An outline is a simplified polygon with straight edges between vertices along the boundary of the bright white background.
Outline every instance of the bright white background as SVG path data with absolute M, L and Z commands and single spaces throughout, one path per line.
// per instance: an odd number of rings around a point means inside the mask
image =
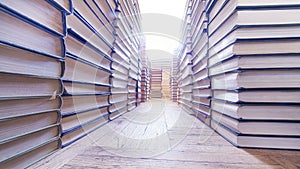
M 176 55 L 174 51 L 180 46 L 179 42 L 173 39 L 155 35 L 147 34 L 147 32 L 145 32 L 146 48 L 146 50 L 152 50 L 152 52 L 148 52 L 148 58 L 152 61 L 156 63 L 160 60 L 164 61 L 168 60 L 172 61 L 172 55 Z M 142 15 L 148 13 L 153 13 L 158 14 L 169 15 L 179 18 L 177 19 L 182 19 L 184 15 L 185 8 L 186 2 L 188 0 L 139 0 L 140 10 Z M 144 18 L 144 20 L 142 17 L 142 25 L 148 24 L 146 25 L 152 24 L 159 27 L 163 27 L 167 29 L 174 29 L 178 30 L 178 37 L 180 33 L 180 31 L 179 33 L 181 25 L 179 23 L 176 25 L 168 23 L 159 24 L 155 24 L 155 21 L 150 19 L 148 20 Z M 171 55 L 166 55 L 162 56 L 154 55 L 153 52 L 155 49 L 160 51 L 164 51 L 170 54 Z
M 140 5 L 141 13 L 157 13 L 171 15 L 180 18 L 184 17 L 183 16 L 185 5 L 187 0 L 140 0 L 138 1 Z

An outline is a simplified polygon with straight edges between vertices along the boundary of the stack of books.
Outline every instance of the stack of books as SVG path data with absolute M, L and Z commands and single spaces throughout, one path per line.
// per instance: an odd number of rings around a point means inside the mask
M 169 71 L 165 70 L 163 70 L 162 73 L 162 96 L 164 99 L 168 99 L 169 101 L 170 97 L 170 76 Z
M 141 75 L 140 60 L 141 54 L 139 50 L 141 44 L 140 40 L 141 28 L 139 9 L 139 5 L 138 5 L 137 1 L 118 1 L 117 6 L 117 17 L 115 21 L 115 25 L 116 43 L 120 49 L 125 53 L 128 58 L 128 65 L 125 66 L 130 69 L 128 69 L 128 78 L 127 83 L 128 89 L 127 106 L 127 110 L 131 111 L 136 107 L 139 102 L 139 92 L 141 92 L 140 85 L 141 87 Z M 117 114 L 122 114 L 127 111 L 124 109 L 120 109 Z
M 0 87 L 0 158 L 1 168 L 25 168 L 36 161 L 49 155 L 61 148 L 61 117 L 60 108 L 62 104 L 61 96 L 63 89 L 61 78 L 64 73 L 64 59 L 65 55 L 64 38 L 66 34 L 65 16 L 70 13 L 70 3 L 66 0 L 66 6 L 61 6 L 55 1 L 17 1 L 1 0 L 0 3 L 0 76 L 1 80 Z
M 142 70 L 141 90 L 142 94 L 141 97 L 141 101 L 144 102 L 148 101 L 150 98 L 150 74 L 149 69 L 144 67 Z
M 143 42 L 144 42 L 144 37 L 141 38 L 143 38 L 142 43 L 140 47 L 141 57 L 142 70 L 141 79 L 141 102 L 145 102 L 149 100 L 150 100 L 150 63 L 148 58 L 146 54 L 145 45 Z
M 182 39 L 183 46 L 179 54 L 178 61 L 178 85 L 180 89 L 179 98 L 179 103 L 183 105 L 182 106 L 188 113 L 192 113 L 192 103 L 193 87 L 192 56 L 192 51 L 191 26 L 191 22 L 192 6 L 193 2 L 192 0 L 188 0 L 186 6 L 186 8 L 184 20 L 184 25 L 182 29 L 182 35 L 181 39 Z
M 171 77 L 170 80 L 170 84 L 171 88 L 170 93 L 170 99 L 173 101 L 177 102 L 178 98 L 178 86 L 177 79 L 173 77 Z
M 95 0 L 76 1 L 66 0 L 58 0 L 36 1 L 32 0 L 20 1 L 0 0 L 0 18 L 1 22 L 0 31 L 0 74 L 1 78 L 0 89 L 0 129 L 0 139 L 1 149 L 0 162 L 2 168 L 25 168 L 31 164 L 63 147 L 68 146 L 121 114 L 136 107 L 141 89 L 141 61 L 139 52 L 141 41 L 140 37 L 141 31 L 139 9 L 137 1 Z
M 106 123 L 109 115 L 108 109 L 111 103 L 110 97 L 111 99 L 110 91 L 111 85 L 115 85 L 114 81 L 110 82 L 110 77 L 112 76 L 111 65 L 112 60 L 110 56 L 112 52 L 114 37 L 113 33 L 114 29 L 110 23 L 113 21 L 114 17 L 108 13 L 104 13 L 104 11 L 114 11 L 115 7 L 114 3 L 104 1 L 100 4 L 95 1 L 73 1 L 73 13 L 66 18 L 67 26 L 67 36 L 65 40 L 66 46 L 65 71 L 63 75 L 63 81 L 64 89 L 62 111 L 62 128 L 63 132 L 62 137 L 63 146 L 67 146 Z
M 189 112 L 192 112 L 192 95 L 193 95 L 195 91 L 193 91 L 193 76 L 192 71 L 191 54 L 189 53 L 184 53 L 186 54 L 182 57 L 184 58 L 179 65 L 179 70 L 178 68 L 179 74 L 178 81 L 178 85 L 180 89 L 179 98 L 179 103 L 182 104 L 183 108 Z
M 182 41 L 185 42 L 179 57 L 179 71 L 181 75 L 178 79 L 181 94 L 181 103 L 185 102 L 185 91 L 189 92 L 188 82 L 181 76 L 192 74 L 190 78 L 193 82 L 192 108 L 197 115 L 201 119 L 234 145 L 241 147 L 299 149 L 300 129 L 300 99 L 299 95 L 300 91 L 300 61 L 299 57 L 300 35 L 299 23 L 300 3 L 293 1 L 272 2 L 257 0 L 253 1 L 243 0 L 211 0 L 193 1 L 187 1 L 186 14 L 184 20 Z M 192 63 L 192 72 L 190 73 L 185 66 Z M 190 41 L 192 50 L 186 49 Z
M 128 85 L 129 80 L 130 80 L 129 76 L 130 62 L 130 56 L 128 44 L 129 44 L 127 37 L 129 36 L 125 28 L 129 26 L 124 22 L 123 15 L 124 15 L 120 8 L 120 4 L 116 4 L 115 12 L 116 16 L 112 22 L 115 29 L 114 34 L 115 35 L 114 50 L 112 54 L 112 57 L 114 60 L 112 64 L 113 74 L 111 78 L 112 86 L 111 90 L 112 94 L 110 101 L 111 106 L 109 111 L 111 120 L 123 114 L 128 111 L 128 99 L 129 91 L 134 90 L 135 92 L 135 83 L 133 87 Z
M 162 69 L 151 69 L 150 74 L 150 88 L 151 92 L 150 97 L 153 98 L 162 98 Z
M 233 144 L 242 147 L 276 148 L 291 149 L 300 149 L 300 143 L 300 56 L 299 58 L 300 50 L 300 19 L 299 15 L 300 11 L 300 6 L 299 2 L 289 0 L 276 2 L 235 0 L 231 1 L 214 1 L 207 7 L 209 19 L 208 29 L 209 39 L 209 71 L 213 93 L 212 107 L 211 110 L 212 117 L 211 126 L 221 135 Z
M 208 43 L 207 24 L 207 20 L 205 8 L 206 6 L 206 0 L 196 1 L 192 6 L 191 23 L 192 55 L 192 61 L 193 65 L 192 69 L 193 75 L 193 111 L 198 118 L 205 123 L 209 125 L 210 121 L 210 99 L 211 95 L 210 82 L 207 65 L 208 61 Z
M 142 65 L 142 61 L 141 56 L 142 56 L 139 50 L 139 54 L 138 67 L 138 73 L 137 88 L 137 95 L 136 106 L 139 106 L 141 102 L 142 98 L 142 67 L 143 69 Z
M 176 55 L 175 55 L 172 60 L 172 66 L 170 72 L 170 99 L 175 102 L 179 101 L 178 100 L 178 86 L 177 77 L 178 67 L 177 69 L 178 64 L 178 60 Z

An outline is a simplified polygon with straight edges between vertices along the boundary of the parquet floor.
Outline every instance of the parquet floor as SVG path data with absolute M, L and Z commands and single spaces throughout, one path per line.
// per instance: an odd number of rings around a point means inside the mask
M 104 126 L 72 145 L 63 149 L 30 167 L 31 168 L 44 168 L 79 169 L 126 168 L 133 169 L 154 169 L 158 168 L 165 169 L 169 168 L 176 169 L 180 169 L 184 168 L 191 169 L 214 168 L 212 169 L 225 168 L 247 168 L 251 169 L 278 168 L 289 168 L 293 169 L 300 168 L 300 151 L 273 150 L 259 149 L 241 149 L 233 146 L 212 130 L 194 117 L 183 110 L 174 102 L 159 99 L 144 103 L 133 111 L 126 114 Z

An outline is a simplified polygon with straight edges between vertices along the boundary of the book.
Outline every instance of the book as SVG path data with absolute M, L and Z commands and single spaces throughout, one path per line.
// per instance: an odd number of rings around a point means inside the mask
M 212 91 L 211 90 L 210 88 L 205 88 L 200 90 L 196 89 L 193 89 L 192 91 L 192 95 L 195 97 L 206 97 L 206 98 L 211 96 Z
M 201 97 L 193 96 L 193 102 L 199 104 L 204 105 L 210 107 L 210 97 Z
M 205 115 L 208 116 L 210 115 L 210 107 L 205 105 L 200 104 L 196 102 L 192 101 L 193 104 L 192 109 L 196 110 L 195 111 Z
M 20 154 L 22 154 L 27 151 L 38 145 L 44 144 L 45 143 L 54 138 L 58 138 L 59 137 L 61 133 L 61 129 L 59 125 L 51 125 L 53 126 L 46 127 L 29 134 L 14 138 L 6 142 L 2 142 L 0 146 L 0 162 L 2 162 L 6 160 L 11 159 Z
M 63 116 L 61 123 L 63 133 L 68 132 L 72 132 L 77 128 L 82 126 L 96 119 L 98 119 L 104 117 L 108 115 L 107 107 L 102 107 L 104 108 L 95 108 L 91 110 L 74 112 L 73 114 L 70 114 Z M 104 121 L 102 122 L 105 122 L 104 118 L 103 119 Z
M 64 45 L 63 40 L 61 37 L 50 32 L 29 21 L 23 17 L 11 11 L 0 6 L 0 18 L 2 25 L 0 29 L 1 39 L 1 43 L 11 44 L 25 48 L 34 51 L 48 55 L 58 58 L 63 58 L 64 54 Z M 34 39 L 31 37 L 35 37 Z
M 273 136 L 274 137 L 266 136 L 260 136 L 256 135 L 252 136 L 239 134 L 240 133 L 235 133 L 229 129 L 225 127 L 219 123 L 212 120 L 211 123 L 212 128 L 216 130 L 219 134 L 225 138 L 231 143 L 236 146 L 241 147 L 263 148 L 282 149 L 291 149 L 298 150 L 300 145 L 299 142 L 299 137 L 293 137 Z
M 111 56 L 112 54 L 111 58 L 112 56 L 113 61 L 119 64 L 124 65 L 128 70 L 129 66 L 129 59 L 121 49 L 118 49 L 117 45 L 116 47 L 115 45 L 115 50 L 116 51 L 112 52 Z
M 127 99 L 119 102 L 117 102 L 113 103 L 109 108 L 109 113 L 113 113 L 118 111 L 119 110 L 125 108 L 123 107 L 127 107 Z
M 128 91 L 129 93 L 133 93 L 138 92 L 136 90 L 137 88 L 138 87 L 129 85 L 128 87 Z
M 205 32 L 201 34 L 200 33 L 200 37 L 197 37 L 198 41 L 195 41 L 193 44 L 192 49 L 193 53 L 200 53 L 201 51 L 201 49 L 205 48 L 208 41 L 208 37 Z
M 113 0 L 107 0 L 103 2 L 104 1 L 98 0 L 94 0 L 94 1 L 99 9 L 105 14 L 109 22 L 113 22 L 113 21 L 116 17 L 115 13 L 114 15 L 115 9 L 117 9 L 117 5 L 115 1 Z
M 129 92 L 128 89 L 129 88 L 111 88 L 111 93 L 114 94 L 127 94 Z
M 299 26 L 300 25 L 296 24 L 294 25 L 266 25 L 268 26 L 260 25 L 236 26 L 236 28 L 221 27 L 217 32 L 210 36 L 210 48 L 212 48 L 215 46 L 221 46 L 221 42 L 222 40 L 227 41 L 227 45 L 237 40 L 266 39 L 287 38 L 295 38 L 299 37 L 300 32 L 299 30 Z
M 125 67 L 127 66 L 121 63 L 119 63 L 115 61 L 114 60 L 111 64 L 111 66 L 112 70 L 116 70 L 121 73 L 126 74 L 128 76 L 129 71 L 127 67 Z
M 230 44 L 219 52 L 215 54 L 212 54 L 216 52 L 214 51 L 209 50 L 209 66 L 211 66 L 222 61 L 226 59 L 228 59 L 235 55 L 263 55 L 280 54 L 284 55 L 289 54 L 297 54 L 300 52 L 297 47 L 300 43 L 299 40 L 294 39 L 284 39 L 282 40 L 262 40 L 250 41 L 241 43 L 237 42 L 233 44 Z M 254 48 L 257 50 L 252 50 Z
M 296 8 L 278 9 L 272 9 L 260 10 L 262 9 L 255 10 L 255 8 L 251 10 L 252 9 L 244 10 L 235 10 L 235 6 L 232 6 L 231 9 L 232 12 L 230 12 L 230 8 L 223 8 L 228 10 L 222 10 L 209 24 L 209 35 L 212 35 L 221 25 L 229 28 L 233 28 L 236 25 L 272 25 L 295 24 L 299 23 L 299 21 L 297 17 L 297 12 L 300 10 Z
M 113 120 L 121 116 L 130 110 L 131 110 L 136 107 L 135 106 L 134 104 L 129 107 L 125 106 L 124 107 L 117 110 L 113 112 L 110 112 L 109 116 L 109 120 Z
M 237 132 L 242 134 L 257 135 L 270 135 L 291 136 L 298 136 L 299 134 L 299 129 L 300 125 L 299 122 L 295 121 L 267 121 L 247 120 L 235 119 L 226 115 L 220 113 L 216 111 L 212 111 L 211 114 L 212 118 L 216 121 L 229 128 Z
M 203 105 L 193 101 L 192 103 L 192 107 L 191 108 L 194 115 L 194 116 L 205 124 L 208 125 L 210 125 L 210 107 L 208 106 Z
M 78 34 L 73 34 L 73 32 L 70 32 L 65 39 L 66 49 L 67 54 L 72 56 L 77 57 L 87 62 L 97 66 L 101 67 L 105 69 L 110 70 L 110 66 L 111 60 L 112 59 L 105 55 L 104 55 L 97 50 L 98 49 L 94 47 L 85 43 L 85 41 L 79 38 L 82 38 L 77 35 Z
M 152 98 L 161 98 L 162 96 L 162 94 L 160 90 L 159 91 L 153 90 L 152 89 L 150 96 Z
M 299 120 L 300 118 L 299 114 L 300 108 L 299 110 L 299 105 L 287 104 L 236 104 L 219 100 L 212 100 L 211 105 L 212 109 L 216 111 L 221 112 L 226 115 L 232 117 L 236 119 L 260 120 L 281 120 L 285 121 L 290 120 Z
M 192 65 L 185 65 L 183 69 L 180 71 L 180 75 L 181 79 L 185 79 L 187 76 L 191 76 L 193 74 L 192 69 Z
M 128 91 L 127 93 L 113 94 L 109 96 L 109 103 L 113 104 L 116 103 L 126 101 L 128 98 Z
M 135 109 L 136 107 L 136 103 L 134 101 L 133 103 L 128 105 L 128 111 L 131 111 Z M 120 113 L 122 116 L 121 112 Z
M 61 141 L 59 138 L 55 138 L 44 144 L 40 145 L 39 145 L 13 158 L 2 162 L 1 167 L 6 168 L 26 168 L 38 161 L 45 158 L 50 155 L 52 154 L 61 148 Z
M 207 55 L 201 58 L 193 58 L 192 63 L 193 61 L 192 71 L 194 72 L 198 72 L 206 68 L 207 66 L 207 62 L 208 58 Z
M 193 89 L 193 84 L 189 84 L 191 85 L 188 85 L 181 87 L 181 91 L 184 93 L 189 92 L 190 93 Z
M 198 72 L 194 72 L 193 79 L 196 81 L 200 81 L 200 80 L 208 78 L 208 69 L 206 68 Z
M 130 57 L 129 57 L 132 53 L 128 50 L 130 50 L 128 47 L 129 44 L 126 44 L 129 42 L 125 42 L 121 39 L 120 38 L 118 34 L 117 33 L 115 37 L 116 39 L 114 44 L 115 50 L 117 53 L 118 51 L 119 56 L 120 54 L 122 58 L 123 56 L 122 55 L 126 55 L 123 57 L 125 57 L 128 58 L 128 64 L 130 60 L 129 61 Z
M 111 48 L 112 47 L 107 44 L 97 35 L 95 30 L 92 29 L 84 18 L 82 17 L 75 11 L 72 15 L 68 15 L 67 18 L 67 28 L 79 35 L 83 38 L 89 41 L 86 42 L 94 46 L 104 54 L 109 56 L 112 51 Z
M 84 63 L 84 62 L 77 58 L 76 60 L 68 55 L 65 60 L 65 72 L 62 79 L 67 80 L 82 82 L 98 84 L 103 85 L 109 85 L 109 77 L 111 73 L 108 71 L 99 67 L 98 67 Z
M 4 73 L 0 73 L 0 78 L 2 82 L 0 84 L 0 100 L 8 99 L 10 98 L 31 97 L 52 97 L 53 95 L 53 98 L 62 93 L 62 85 L 61 80 L 57 79 L 53 79 L 40 77 L 30 76 L 26 76 L 15 74 Z
M 64 93 L 64 95 L 86 95 L 103 94 L 109 94 L 110 92 L 110 86 L 108 85 L 98 85 L 87 83 L 78 82 L 68 81 L 63 81 Z
M 212 20 L 223 10 L 227 8 L 231 9 L 226 11 L 228 12 L 226 13 L 230 13 L 235 9 L 250 9 L 248 8 L 255 9 L 259 9 L 286 8 L 295 7 L 299 6 L 299 2 L 298 4 L 297 0 L 281 1 L 273 0 L 275 1 L 263 0 L 258 2 L 247 0 L 234 0 L 236 1 L 222 0 L 218 1 L 212 0 L 207 5 L 207 13 L 209 14 L 209 18 Z
M 126 72 L 125 73 L 121 71 L 119 71 L 120 69 L 116 70 L 113 70 L 112 73 L 112 77 L 118 79 L 122 80 L 126 80 L 127 81 L 129 77 L 128 78 L 128 74 L 125 74 Z
M 190 75 L 188 76 L 184 79 L 180 79 L 179 83 L 179 87 L 181 87 L 192 84 L 193 82 L 193 77 Z
M 51 57 L 28 50 L 26 50 L 16 46 L 8 45 L 4 43 L 0 43 L 0 52 L 1 50 L 0 57 L 1 58 L 0 65 L 0 72 L 9 73 L 29 75 L 40 76 L 45 77 L 56 78 L 60 78 L 62 75 L 64 71 L 64 62 L 55 58 Z
M 137 93 L 135 92 L 131 92 L 133 93 L 128 93 L 128 98 L 129 100 L 133 100 L 136 99 L 137 94 L 136 96 Z
M 194 65 L 193 70 L 195 66 L 196 68 L 197 63 L 203 61 L 205 62 L 204 58 L 208 56 L 208 44 L 205 44 L 202 49 L 197 52 L 197 53 L 194 51 L 192 51 L 192 56 L 193 54 L 192 61 Z
M 120 43 L 125 49 L 126 47 L 127 52 L 134 54 L 134 49 L 130 44 L 132 43 L 131 38 L 131 34 L 132 34 L 126 23 L 121 19 L 120 18 L 116 18 L 114 21 L 115 34 L 117 35 L 116 41 Z
M 192 113 L 193 108 L 192 110 L 193 106 L 193 104 L 191 99 L 186 99 L 181 96 L 180 100 L 179 104 L 180 103 L 185 110 L 185 112 L 186 110 L 188 114 L 192 114 L 193 112 Z
M 106 27 L 105 22 L 102 22 L 102 20 L 99 20 L 92 10 L 85 1 L 74 1 L 73 4 L 73 10 L 74 10 L 80 14 L 88 23 L 93 30 L 94 30 L 97 35 L 98 33 L 100 37 L 107 45 L 112 46 L 113 43 L 115 39 L 114 38 L 113 34 L 106 29 Z
M 7 0 L 1 0 L 0 3 L 7 8 L 11 9 L 12 10 L 35 23 L 42 26 L 43 28 L 48 29 L 62 36 L 66 35 L 65 17 L 64 13 L 53 5 L 47 1 L 43 1 L 37 2 L 35 0 L 21 1 L 20 2 Z
M 95 0 L 85 0 L 85 2 L 91 10 L 96 16 L 99 20 L 101 22 L 102 22 L 104 26 L 105 24 L 105 28 L 113 34 L 114 32 L 114 27 L 112 23 L 111 21 L 110 23 L 110 17 L 113 17 L 112 11 L 110 11 L 111 12 L 105 14 L 105 12 L 108 8 L 109 11 L 109 5 L 106 1 L 104 1 L 98 5 Z M 109 15 L 106 15 L 107 14 Z
M 259 103 L 298 103 L 300 102 L 300 98 L 298 97 L 300 93 L 300 91 L 299 90 L 285 89 L 286 90 L 283 89 L 279 90 L 247 90 L 243 91 L 217 90 L 214 91 L 214 98 L 221 100 L 225 100 L 231 102 L 235 102 L 235 103 L 239 102 L 244 103 L 242 102 Z
M 74 96 L 64 96 L 62 97 L 63 105 L 61 109 L 62 116 L 63 115 L 65 115 L 70 114 L 76 112 L 86 111 L 86 110 L 98 108 L 107 106 L 109 105 L 108 101 L 108 97 L 110 96 L 104 95 L 80 95 L 76 96 L 76 95 Z
M 150 97 L 153 98 L 161 98 L 163 96 L 162 93 L 162 70 L 160 69 L 151 69 L 150 72 L 150 86 L 151 90 Z
M 111 81 L 112 87 L 117 88 L 127 88 L 128 82 L 128 81 L 121 79 L 116 78 L 112 78 Z
M 298 68 L 300 63 L 300 58 L 296 55 L 283 54 L 281 55 L 268 55 L 238 56 L 234 56 L 230 59 L 226 60 L 221 64 L 217 64 L 213 66 L 209 67 L 209 73 L 211 76 L 237 70 L 258 69 L 278 69 L 280 68 L 285 69 L 290 68 L 290 69 L 294 68 Z
M 6 119 L 15 118 L 33 114 L 37 114 L 43 112 L 51 111 L 54 110 L 58 110 L 60 109 L 62 104 L 62 100 L 60 96 L 59 95 L 55 97 L 42 97 L 30 98 L 26 98 L 20 99 L 22 98 L 17 98 L 6 100 L 0 100 L 0 108 L 1 106 L 0 114 L 0 118 L 1 120 Z
M 195 29 L 200 26 L 197 24 L 202 24 L 204 22 L 203 19 L 200 19 L 206 14 L 205 9 L 205 3 L 207 2 L 200 0 L 202 1 L 198 1 L 196 2 L 192 5 L 191 20 L 191 24 L 196 26 L 192 26 L 191 32 L 195 33 L 200 32 L 195 30 Z
M 76 127 L 72 129 L 67 132 L 63 133 L 62 137 L 61 138 L 62 142 L 62 146 L 63 148 L 68 146 L 72 144 L 77 141 L 86 136 L 90 133 L 101 127 L 106 124 L 108 120 L 108 116 L 103 116 L 105 117 L 100 117 L 87 123 L 83 124 L 81 124 L 81 126 Z
M 193 84 L 193 89 L 197 89 L 202 90 L 200 89 L 210 88 L 211 84 L 209 83 L 211 82 L 209 78 L 210 77 L 207 77 L 198 81 L 195 80 Z
M 132 70 L 130 68 L 129 73 L 129 77 L 135 80 L 138 80 L 138 74 Z
M 0 142 L 5 142 L 14 138 L 17 137 L 23 136 L 41 129 L 42 128 L 50 126 L 55 124 L 59 124 L 60 120 L 60 112 L 58 111 L 51 111 L 49 112 L 42 112 L 40 113 L 23 116 L 17 118 L 13 118 L 2 120 L 0 124 L 2 130 L 1 131 Z
M 212 86 L 212 89 L 238 89 L 242 88 L 247 89 L 249 88 L 254 89 L 260 89 L 267 88 L 265 89 L 276 88 L 282 88 L 280 89 L 287 88 L 299 88 L 300 86 L 300 74 L 300 70 L 283 69 L 281 70 L 241 70 L 240 72 L 223 74 L 216 76 L 213 77 L 211 82 Z

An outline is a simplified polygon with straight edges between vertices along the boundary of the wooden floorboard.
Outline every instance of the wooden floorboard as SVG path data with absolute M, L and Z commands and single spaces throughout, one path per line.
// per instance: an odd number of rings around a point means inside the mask
M 110 168 L 130 168 L 135 169 L 170 168 L 174 169 L 189 168 L 249 168 L 253 169 L 274 168 L 288 168 L 295 169 L 300 168 L 300 151 L 256 149 L 243 149 L 234 147 L 204 124 L 192 116 L 185 112 L 175 103 L 159 99 L 144 103 L 133 111 L 126 114 L 97 130 L 86 137 L 78 141 L 73 145 L 61 150 L 54 154 L 30 167 L 31 168 L 42 168 L 83 169 Z

